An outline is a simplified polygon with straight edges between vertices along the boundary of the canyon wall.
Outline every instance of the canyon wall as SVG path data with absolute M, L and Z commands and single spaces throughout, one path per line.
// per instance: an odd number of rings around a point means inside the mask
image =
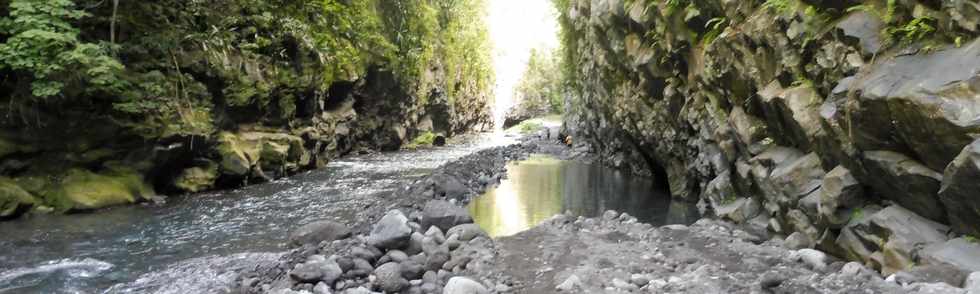
M 699 0 L 594 0 L 590 1 L 558 0 L 563 36 L 563 78 L 568 89 L 565 127 L 578 144 L 588 145 L 612 165 L 664 178 L 674 199 L 698 203 L 703 212 L 746 225 L 758 232 L 784 236 L 804 245 L 863 262 L 887 273 L 926 263 L 954 264 L 969 271 L 980 270 L 980 263 L 964 264 L 963 260 L 980 259 L 975 237 L 980 235 L 980 44 L 980 3 L 968 0 L 939 1 Z
M 151 200 L 158 194 L 178 194 L 264 181 L 323 166 L 331 159 L 347 153 L 397 149 L 417 136 L 451 135 L 492 126 L 490 115 L 493 79 L 482 1 L 379 1 L 375 0 L 279 1 L 239 0 L 199 1 L 54 1 L 0 0 L 0 71 L 5 78 L 0 82 L 0 176 L 0 218 L 12 218 L 27 212 L 69 212 Z

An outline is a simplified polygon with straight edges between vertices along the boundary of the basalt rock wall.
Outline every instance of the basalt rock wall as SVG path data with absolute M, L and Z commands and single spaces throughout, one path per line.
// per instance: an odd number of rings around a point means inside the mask
M 26 212 L 69 212 L 150 200 L 157 194 L 179 194 L 265 181 L 325 165 L 330 159 L 352 152 L 396 149 L 420 135 L 438 133 L 448 136 L 491 126 L 489 107 L 493 81 L 481 0 L 438 3 L 431 1 L 266 1 L 244 0 L 198 1 L 49 1 L 0 0 L 3 29 L 0 36 L 4 50 L 22 45 L 33 51 L 18 56 L 6 51 L 2 59 L 0 142 L 0 219 L 16 217 Z M 53 71 L 41 76 L 32 62 L 52 63 Z M 30 21 L 59 24 L 18 29 L 17 23 Z M 57 85 L 60 91 L 53 95 L 37 92 L 38 86 Z M 53 36 L 59 43 L 45 43 L 39 36 Z
M 808 1 L 786 0 L 752 1 L 718 0 L 666 1 L 574 0 L 557 2 L 563 29 L 563 72 L 568 90 L 565 128 L 579 144 L 587 144 L 610 164 L 665 178 L 673 198 L 699 203 L 704 213 L 742 223 L 761 232 L 791 237 L 803 244 L 866 263 L 888 273 L 924 263 L 957 264 L 946 253 L 979 249 L 969 236 L 980 236 L 980 113 L 980 4 L 975 1 Z M 957 266 L 975 272 L 978 263 L 968 266 Z

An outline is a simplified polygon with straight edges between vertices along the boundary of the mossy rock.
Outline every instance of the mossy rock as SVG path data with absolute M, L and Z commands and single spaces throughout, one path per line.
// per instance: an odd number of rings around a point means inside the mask
M 71 169 L 61 181 L 61 186 L 57 189 L 53 189 L 54 196 L 64 198 L 71 207 L 56 207 L 60 210 L 85 210 L 96 209 L 109 206 L 134 203 L 142 199 L 147 199 L 155 194 L 153 189 L 143 181 L 142 176 L 134 172 L 122 170 L 103 175 L 80 169 Z
M 433 146 L 435 141 L 438 136 L 434 133 L 430 131 L 427 131 L 420 134 L 413 139 L 410 143 L 405 145 L 405 149 L 415 149 L 423 147 L 429 147 Z
M 264 141 L 262 145 L 260 156 L 260 162 L 263 167 L 275 167 L 282 166 L 288 162 L 290 151 L 290 146 L 288 145 L 273 141 Z
M 241 176 L 248 174 L 253 163 L 242 148 L 241 140 L 234 134 L 227 132 L 223 132 L 218 135 L 218 144 L 216 149 L 220 157 L 220 165 L 222 172 L 227 174 Z
M 12 218 L 16 217 L 25 212 L 32 207 L 38 204 L 38 202 L 30 193 L 23 189 L 15 182 L 8 178 L 0 178 L 0 219 Z
M 174 186 L 184 191 L 193 193 L 203 191 L 213 187 L 215 182 L 218 177 L 218 165 L 212 162 L 208 162 L 206 166 L 188 168 L 182 171 L 180 175 L 174 180 Z

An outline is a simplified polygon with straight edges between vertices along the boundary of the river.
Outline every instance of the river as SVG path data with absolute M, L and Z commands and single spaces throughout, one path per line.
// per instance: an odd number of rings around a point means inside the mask
M 86 214 L 38 216 L 0 223 L 0 293 L 176 293 L 217 292 L 227 287 L 234 277 L 228 270 L 248 267 L 260 262 L 276 259 L 283 248 L 290 230 L 310 221 L 323 218 L 354 219 L 370 198 L 392 193 L 400 184 L 422 177 L 444 163 L 485 148 L 513 143 L 513 139 L 489 133 L 469 137 L 447 147 L 344 157 L 331 162 L 326 168 L 307 172 L 276 181 L 229 190 L 210 192 L 169 198 L 166 204 L 123 206 Z

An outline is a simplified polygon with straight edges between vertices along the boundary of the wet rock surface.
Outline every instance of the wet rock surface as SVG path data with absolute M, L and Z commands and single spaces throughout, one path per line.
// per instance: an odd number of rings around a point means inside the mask
M 422 192 L 423 197 L 409 196 L 369 227 L 374 228 L 393 224 L 407 227 L 408 242 L 372 243 L 374 230 L 364 229 L 349 238 L 305 246 L 286 253 L 278 262 L 265 264 L 239 274 L 238 290 L 249 293 L 326 290 L 336 293 L 615 293 L 645 292 L 674 293 L 967 293 L 961 287 L 968 284 L 967 274 L 953 265 L 911 267 L 886 279 L 873 268 L 857 262 L 848 262 L 823 251 L 802 245 L 789 250 L 780 239 L 766 241 L 730 222 L 704 219 L 690 226 L 676 225 L 656 227 L 638 222 L 633 216 L 608 210 L 601 217 L 589 218 L 560 214 L 531 229 L 512 236 L 491 239 L 475 224 L 465 223 L 443 230 L 436 226 L 422 226 L 426 204 L 444 197 Z M 911 249 L 918 250 L 924 244 L 944 244 L 946 227 L 915 215 L 909 211 L 893 205 L 864 217 L 866 225 L 891 230 L 881 238 L 903 244 L 918 244 Z M 462 167 L 496 161 L 495 156 L 519 158 L 528 151 L 546 149 L 549 143 L 526 144 L 478 153 L 448 165 L 441 170 L 442 176 L 457 176 L 460 182 L 472 185 L 468 193 L 472 197 L 486 187 L 477 181 L 480 175 Z M 418 181 L 403 191 L 431 191 L 435 189 L 430 178 Z M 293 274 L 309 268 L 311 262 L 328 264 L 315 266 L 320 271 L 307 277 Z M 333 264 L 343 272 L 331 284 L 322 278 L 334 272 Z M 573 149 L 566 149 L 560 156 L 573 156 Z M 437 204 L 463 205 L 465 200 Z M 856 238 L 868 238 L 870 233 L 859 232 Z
M 765 239 L 767 234 L 784 240 L 788 248 L 812 249 L 859 262 L 887 276 L 920 265 L 939 265 L 923 255 L 925 248 L 948 243 L 947 239 L 980 233 L 977 199 L 977 136 L 980 132 L 979 76 L 980 30 L 967 16 L 980 12 L 969 0 L 944 3 L 891 2 L 888 16 L 875 12 L 886 8 L 875 1 L 694 1 L 647 4 L 627 1 L 568 1 L 560 7 L 569 80 L 576 86 L 571 92 L 563 132 L 575 138 L 575 148 L 593 150 L 601 163 L 659 177 L 669 185 L 672 198 L 698 204 L 702 212 L 737 224 Z M 887 32 L 902 25 L 925 20 L 924 14 L 936 22 L 929 35 L 910 39 Z M 766 286 L 782 285 L 775 279 L 766 279 Z

